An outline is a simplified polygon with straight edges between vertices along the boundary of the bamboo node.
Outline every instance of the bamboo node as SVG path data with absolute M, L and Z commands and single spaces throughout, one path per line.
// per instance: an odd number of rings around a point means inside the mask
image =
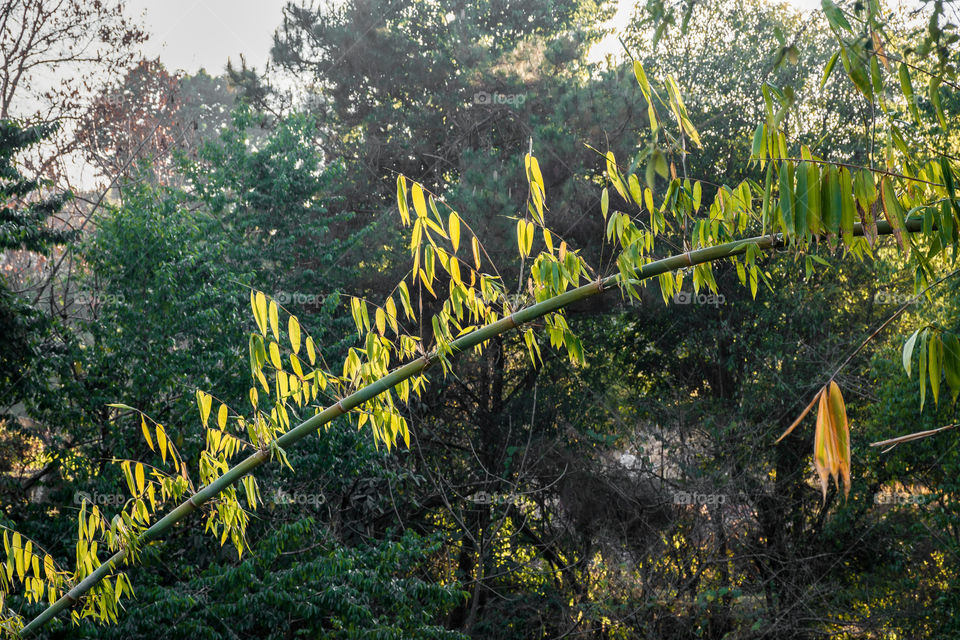
M 347 413 L 347 411 L 342 404 L 342 403 L 341 399 L 338 399 L 335 405 L 340 411 L 342 415 Z

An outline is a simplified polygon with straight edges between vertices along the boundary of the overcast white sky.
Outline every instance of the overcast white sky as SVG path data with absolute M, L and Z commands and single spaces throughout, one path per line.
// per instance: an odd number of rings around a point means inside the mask
M 182 70 L 192 73 L 203 67 L 214 76 L 225 68 L 228 58 L 238 64 L 241 52 L 249 64 L 261 70 L 268 58 L 273 32 L 281 21 L 284 0 L 127 0 L 131 16 L 143 15 L 143 22 L 151 36 L 144 48 L 144 54 L 151 58 L 159 56 L 169 70 Z
M 203 67 L 214 76 L 222 72 L 228 58 L 239 64 L 239 54 L 243 54 L 249 64 L 261 69 L 268 58 L 274 30 L 280 24 L 285 0 L 127 0 L 131 14 L 144 17 L 143 21 L 152 36 L 144 50 L 145 55 L 152 58 L 158 56 L 170 70 L 182 70 L 192 73 Z M 638 0 L 619 0 L 619 8 L 613 25 L 621 28 L 625 23 Z M 790 4 L 806 9 L 820 6 L 820 0 L 789 0 Z M 620 50 L 615 38 L 611 38 L 610 50 Z

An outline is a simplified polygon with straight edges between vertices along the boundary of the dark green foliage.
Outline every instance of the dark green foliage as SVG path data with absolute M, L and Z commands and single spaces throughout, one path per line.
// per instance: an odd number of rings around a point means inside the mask
M 0 273 L 0 333 L 3 337 L 3 347 L 0 351 L 0 426 L 5 432 L 0 452 L 0 468 L 4 471 L 17 467 L 33 445 L 20 420 L 23 410 L 15 406 L 27 398 L 36 398 L 52 392 L 49 388 L 42 361 L 59 350 L 59 341 L 54 330 L 55 322 L 32 304 L 27 298 L 12 289 L 5 274 Z M 49 226 L 50 217 L 59 212 L 70 197 L 70 193 L 50 194 L 48 183 L 22 175 L 17 156 L 48 137 L 54 132 L 55 126 L 23 127 L 14 121 L 0 120 L 0 251 L 29 251 L 48 255 L 53 247 L 73 240 L 76 236 L 73 231 Z M 29 485 L 36 481 L 35 477 L 28 480 Z M 5 481 L 0 491 L 6 493 Z
M 49 137 L 57 127 L 51 125 L 42 125 L 25 128 L 11 120 L 0 120 L 0 202 L 4 203 L 0 211 L 0 250 L 23 250 L 46 253 L 52 246 L 70 241 L 77 236 L 72 231 L 52 228 L 47 225 L 49 217 L 59 212 L 71 195 L 67 193 L 55 195 L 44 194 L 42 190 L 50 186 L 37 179 L 26 178 L 20 172 L 15 158 L 18 154 Z

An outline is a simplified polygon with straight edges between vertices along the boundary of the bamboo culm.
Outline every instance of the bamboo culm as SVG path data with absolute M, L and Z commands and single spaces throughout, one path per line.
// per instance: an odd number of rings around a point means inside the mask
M 458 338 L 448 345 L 452 353 L 446 357 L 453 357 L 507 331 L 619 285 L 620 273 L 597 280 L 536 304 L 518 310 L 510 315 Z M 291 429 L 277 439 L 277 445 L 285 449 L 339 417 L 405 380 L 422 372 L 438 359 L 437 353 L 431 353 L 399 367 L 378 381 L 361 388 Z M 237 482 L 270 459 L 269 450 L 260 450 L 238 463 L 213 482 L 202 488 L 142 533 L 137 540 L 137 546 L 156 540 L 175 524 L 181 521 L 224 490 Z M 629 282 L 634 284 L 665 273 L 745 253 L 750 244 L 765 250 L 785 245 L 781 233 L 743 239 L 679 254 L 648 263 L 638 270 L 638 277 Z M 28 638 L 60 613 L 70 608 L 97 583 L 115 570 L 126 557 L 127 550 L 122 548 L 20 630 L 21 637 Z M 910 218 L 905 223 L 907 233 L 922 231 L 922 219 Z M 894 232 L 889 222 L 877 221 L 877 235 L 889 235 Z M 863 236 L 862 224 L 856 223 L 853 235 Z

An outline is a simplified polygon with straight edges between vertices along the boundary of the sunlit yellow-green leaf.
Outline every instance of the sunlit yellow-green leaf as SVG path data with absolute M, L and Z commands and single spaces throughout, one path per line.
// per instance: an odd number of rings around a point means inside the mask
M 268 311 L 270 324 L 275 340 L 279 340 L 279 325 L 278 304 L 273 300 L 270 301 Z
M 251 290 L 251 303 L 256 321 L 262 335 L 266 335 L 267 309 L 266 297 L 262 292 L 258 291 L 254 294 Z
M 144 437 L 150 449 L 154 451 L 154 446 L 150 431 L 143 416 L 141 414 L 141 429 Z
M 456 254 L 458 250 L 460 241 L 460 221 L 456 212 L 451 212 L 448 219 L 448 230 L 453 250 Z
M 301 332 L 299 322 L 295 316 L 290 316 L 288 323 L 288 330 L 291 346 L 294 353 L 299 353 L 301 346 Z
M 415 210 L 419 218 L 427 218 L 427 208 L 423 190 L 419 183 L 414 182 L 412 189 L 412 198 Z

